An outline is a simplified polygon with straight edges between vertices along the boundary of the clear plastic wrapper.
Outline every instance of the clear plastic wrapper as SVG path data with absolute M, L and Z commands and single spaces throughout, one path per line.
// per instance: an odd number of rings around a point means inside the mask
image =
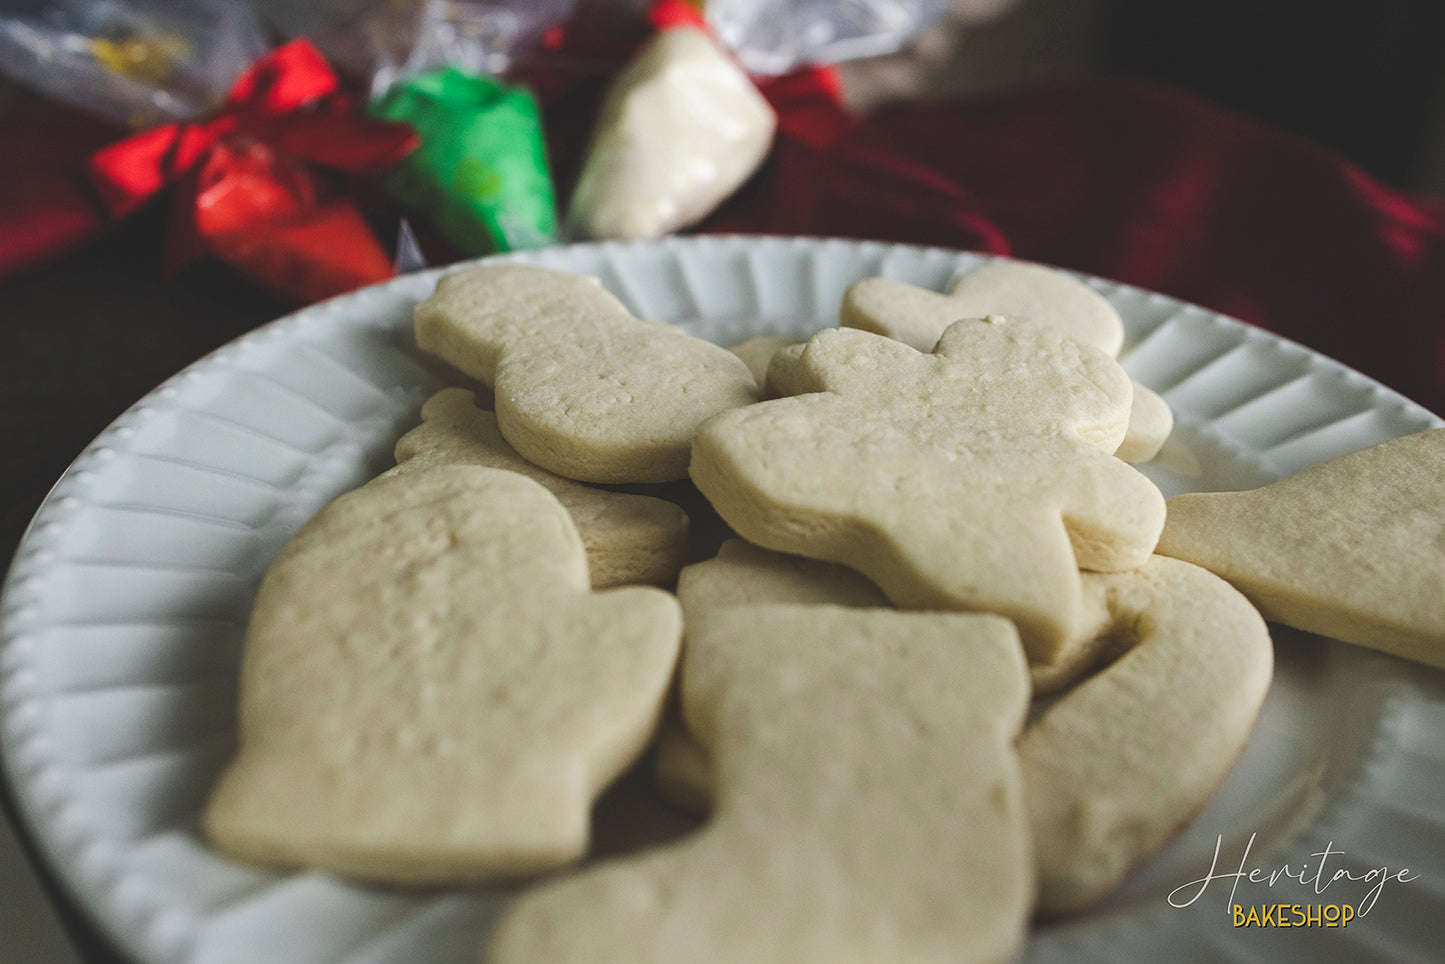
M 372 86 L 374 94 L 383 91 L 397 79 L 419 75 L 444 67 L 456 67 L 473 74 L 501 75 L 511 67 L 515 59 L 532 49 L 547 29 L 563 21 L 576 5 L 577 0 L 531 0 L 527 2 L 460 2 L 456 0 L 426 0 L 416 13 L 415 42 L 402 58 L 383 60 L 374 73 Z
M 49 98 L 67 103 L 116 123 L 131 126 L 196 118 L 216 107 L 232 83 L 267 47 L 260 24 L 248 5 L 212 0 L 62 0 L 50 3 L 24 3 L 0 13 L 0 70 Z
M 923 30 L 942 19 L 952 7 L 950 0 L 708 0 L 705 7 L 707 21 L 721 41 L 731 48 L 751 74 L 776 76 L 805 65 L 835 63 L 896 52 Z
M 337 0 L 299 10 L 281 0 L 260 0 L 268 19 L 288 34 L 304 33 L 313 38 L 330 59 L 361 79 L 375 98 L 383 95 L 398 81 L 452 67 L 477 75 L 501 76 L 536 51 L 545 32 L 566 21 L 578 6 L 595 0 Z

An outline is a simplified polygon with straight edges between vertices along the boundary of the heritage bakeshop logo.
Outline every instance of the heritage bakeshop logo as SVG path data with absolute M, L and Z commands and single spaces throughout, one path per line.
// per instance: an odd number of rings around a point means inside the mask
M 1235 867 L 1222 853 L 1223 835 L 1218 836 L 1209 870 L 1205 875 L 1178 887 L 1168 894 L 1168 903 L 1177 908 L 1189 907 L 1210 892 L 1212 898 L 1223 896 L 1224 910 L 1233 928 L 1347 927 L 1353 920 L 1367 916 L 1387 889 L 1418 879 L 1419 874 L 1407 868 L 1344 866 L 1346 853 L 1331 843 L 1301 859 L 1267 866 L 1251 865 L 1249 856 L 1257 835 L 1251 835 Z M 1267 892 L 1263 900 L 1259 896 L 1261 887 Z

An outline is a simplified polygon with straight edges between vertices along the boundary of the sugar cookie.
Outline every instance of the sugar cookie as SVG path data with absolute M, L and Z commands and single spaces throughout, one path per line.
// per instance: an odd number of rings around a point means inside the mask
M 799 381 L 800 362 L 807 343 L 799 343 L 782 347 L 775 351 L 769 362 L 764 381 L 764 396 L 768 398 L 786 397 L 807 391 Z
M 676 505 L 663 499 L 596 488 L 556 475 L 521 458 L 502 437 L 494 414 L 477 408 L 473 393 L 459 387 L 440 390 L 422 406 L 422 424 L 402 437 L 394 448 L 398 465 L 393 474 L 441 464 L 466 464 L 510 470 L 535 480 L 560 500 L 576 524 L 586 548 L 591 585 L 597 589 L 630 584 L 673 585 L 688 556 L 688 516 Z
M 1174 418 L 1172 410 L 1164 398 L 1147 387 L 1135 382 L 1129 421 L 1125 437 L 1115 452 L 1116 457 L 1132 464 L 1139 464 L 1150 461 L 1158 454 L 1173 430 Z
M 994 611 L 1015 620 L 1034 660 L 1047 663 L 1082 619 L 1079 568 L 1113 571 L 1139 567 L 1148 559 L 1163 523 L 1164 499 L 1148 479 L 1110 454 L 1123 438 L 1132 394 L 1128 378 L 1112 358 L 1051 328 L 996 317 L 951 325 L 931 356 L 889 339 L 850 329 L 828 329 L 812 337 L 800 360 L 800 380 L 809 393 L 728 411 L 705 423 L 694 444 L 691 474 L 697 486 L 738 534 L 760 546 L 845 564 L 868 576 L 900 607 Z
M 1026 673 L 1015 632 L 1005 620 L 984 615 L 775 604 L 717 608 L 689 622 L 681 693 L 687 722 L 716 764 L 717 804 L 707 826 L 677 844 L 603 865 L 524 893 L 504 914 L 491 937 L 490 962 L 784 962 L 1009 960 L 1022 946 L 1033 892 L 1032 865 L 1013 743 L 1028 703 Z
M 1064 271 L 1031 262 L 1000 260 L 983 264 L 957 276 L 946 296 L 893 279 L 871 278 L 854 282 L 845 292 L 839 324 L 870 331 L 900 340 L 921 351 L 931 351 L 945 329 L 958 319 L 985 317 L 992 314 L 1020 317 L 1058 329 L 1115 357 L 1123 346 L 1124 328 L 1119 314 L 1105 297 Z
M 759 390 L 745 363 L 727 350 L 663 324 L 638 319 L 592 278 L 530 266 L 505 264 L 476 266 L 442 276 L 434 295 L 415 308 L 417 345 L 495 389 L 498 425 L 509 444 L 527 460 L 567 478 L 600 483 L 659 482 L 685 478 L 692 437 L 702 421 L 719 412 L 756 401 Z
M 685 567 L 678 579 L 677 594 L 685 612 L 699 612 L 728 606 L 766 603 L 829 604 L 858 607 L 887 607 L 891 605 L 879 589 L 860 573 L 841 565 L 772 551 L 735 538 L 724 541 L 715 557 Z
M 1054 327 L 1115 357 L 1123 345 L 1124 332 L 1121 318 L 1108 300 L 1084 283 L 1059 270 L 1027 262 L 997 261 L 973 269 L 956 278 L 949 294 L 941 294 L 889 278 L 868 278 L 853 283 L 845 292 L 840 313 L 840 326 L 869 331 L 899 340 L 921 351 L 930 352 L 947 326 L 960 319 L 1000 314 Z M 1173 414 L 1164 398 L 1137 383 L 1128 431 L 1115 454 L 1126 462 L 1139 463 L 1153 459 L 1172 430 Z
M 590 593 L 582 544 L 566 511 L 541 485 L 514 473 L 468 466 L 443 466 L 381 479 L 330 502 L 288 542 L 266 573 L 251 616 L 241 673 L 240 753 L 224 772 L 203 815 L 206 832 L 221 851 L 250 861 L 408 884 L 456 883 L 535 872 L 576 858 L 586 849 L 592 798 L 644 750 L 665 700 L 679 647 L 681 620 L 677 600 L 659 589 L 635 587 Z
M 843 566 L 776 552 L 758 547 L 737 538 L 724 541 L 715 557 L 687 566 L 679 576 L 677 592 L 687 620 L 729 606 L 775 603 L 848 606 L 861 608 L 891 606 L 878 588 L 860 574 Z M 664 797 L 684 811 L 701 814 L 709 810 L 712 791 L 711 766 L 705 753 L 675 715 L 669 713 L 660 728 L 652 751 L 655 780 Z
M 1069 677 L 1053 680 L 1056 689 L 1104 661 L 1113 661 L 1094 678 L 1058 699 L 1022 737 L 1020 748 L 1039 883 L 1038 909 L 1047 915 L 1078 911 L 1109 894 L 1132 868 L 1154 851 L 1206 801 L 1237 757 L 1267 691 L 1274 659 L 1266 626 L 1244 597 L 1206 570 L 1157 555 L 1140 572 L 1084 575 L 1085 602 L 1093 620 L 1088 635 L 1072 650 Z M 678 722 L 662 729 L 654 751 L 654 770 L 663 795 L 682 810 L 701 815 L 709 813 L 715 791 L 708 751 Z M 731 581 L 731 572 L 702 563 L 688 568 L 712 580 Z M 709 592 L 705 602 L 726 604 L 731 595 Z
M 796 339 L 783 336 L 765 335 L 752 338 L 728 348 L 746 364 L 752 373 L 760 391 L 767 395 L 767 375 L 770 363 L 774 355 L 781 349 L 797 344 Z
M 1273 669 L 1273 649 L 1265 622 L 1241 594 L 1206 570 L 1157 555 L 1140 572 L 1087 575 L 1086 591 L 1098 596 L 1111 615 L 1112 649 L 1125 651 L 1113 663 L 1058 699 L 1026 731 L 1018 744 L 1039 876 L 1039 910 L 1047 915 L 1079 911 L 1111 892 L 1130 870 L 1187 822 L 1221 782 L 1242 749 L 1268 689 Z
M 1445 471 L 1445 428 L 1406 436 L 1334 458 L 1273 484 L 1249 491 L 1185 494 L 1168 500 L 1168 519 L 1157 551 L 1201 565 L 1229 581 L 1253 601 L 1265 618 L 1311 632 L 1445 668 Z

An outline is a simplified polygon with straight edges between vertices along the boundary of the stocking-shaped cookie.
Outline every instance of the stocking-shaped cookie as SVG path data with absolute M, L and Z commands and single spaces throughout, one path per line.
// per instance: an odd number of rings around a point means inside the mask
M 1051 914 L 1079 911 L 1105 896 L 1195 814 L 1221 782 L 1242 749 L 1265 696 L 1272 675 L 1273 649 L 1265 622 L 1239 592 L 1201 568 L 1157 555 L 1139 572 L 1085 575 L 1085 590 L 1092 606 L 1107 614 L 1093 656 L 1114 661 L 1058 699 L 1024 732 L 1019 747 L 1039 877 L 1039 910 Z
M 1028 702 L 1026 672 L 1014 631 L 998 617 L 779 604 L 725 607 L 690 621 L 682 682 L 683 713 L 716 767 L 716 806 L 706 827 L 678 844 L 600 866 L 524 894 L 504 915 L 492 937 L 491 963 L 678 962 L 1002 961 L 1020 948 L 1034 888 L 1013 742 Z
M 1138 572 L 1084 575 L 1084 593 L 1091 626 L 1045 678 L 1056 689 L 1106 662 L 1099 675 L 1058 699 L 1024 735 L 1019 744 L 1039 883 L 1038 910 L 1048 915 L 1079 911 L 1108 895 L 1138 863 L 1156 850 L 1203 805 L 1240 752 L 1271 679 L 1273 651 L 1265 624 L 1246 599 L 1225 582 L 1195 566 L 1156 555 Z M 766 598 L 793 596 L 821 599 L 840 583 L 829 570 L 795 571 L 792 579 L 773 578 L 764 589 L 756 576 L 767 569 L 777 573 L 788 558 L 747 547 L 720 563 L 713 560 L 688 566 L 678 590 L 685 610 L 739 604 L 738 588 L 756 589 Z M 681 809 L 701 815 L 711 811 L 715 791 L 713 768 L 705 748 L 682 725 L 670 724 L 659 733 L 654 767 L 661 792 Z M 1037 696 L 1041 668 L 1031 667 Z
M 744 362 L 725 349 L 661 323 L 637 319 L 593 278 L 524 265 L 487 265 L 450 273 L 439 281 L 434 295 L 415 308 L 415 328 L 418 345 L 495 389 L 497 423 L 509 444 L 528 461 L 568 478 L 599 483 L 660 482 L 686 477 L 690 443 L 697 428 L 710 415 L 757 400 L 757 384 Z
M 329 504 L 288 542 L 263 578 L 248 630 L 241 676 L 239 754 L 219 780 L 205 813 L 205 828 L 219 850 L 267 865 L 308 867 L 394 883 L 462 882 L 531 872 L 577 858 L 587 846 L 591 800 L 646 747 L 673 674 L 681 629 L 679 606 L 669 594 L 647 587 L 590 592 L 582 544 L 566 511 L 540 485 L 512 472 L 449 465 L 378 480 Z
M 400 438 L 395 450 L 398 464 L 391 475 L 441 464 L 463 464 L 505 469 L 527 476 L 547 488 L 570 513 L 586 547 L 591 586 L 598 589 L 630 584 L 672 585 L 688 554 L 688 518 L 680 507 L 662 499 L 592 487 L 554 474 L 521 458 L 502 437 L 494 414 L 477 408 L 474 394 L 464 389 L 448 387 L 427 400 L 422 409 L 423 424 Z
M 1329 460 L 1276 483 L 1250 491 L 1185 494 L 1168 500 L 1168 519 L 1158 552 L 1201 565 L 1234 584 L 1272 621 L 1445 668 L 1445 482 L 1445 428 L 1399 438 Z
M 677 593 L 688 622 L 725 607 L 771 603 L 847 606 L 861 608 L 890 606 L 879 590 L 860 574 L 846 567 L 763 549 L 737 538 L 724 541 L 715 557 L 684 567 L 678 581 Z M 711 808 L 712 784 L 710 760 L 674 712 L 665 718 L 654 743 L 653 762 L 658 788 L 668 800 L 687 812 L 702 814 Z
M 845 564 L 870 577 L 897 606 L 996 612 L 1015 620 L 1034 660 L 1048 663 L 1057 647 L 1076 633 L 1082 620 L 1079 568 L 1113 571 L 1136 568 L 1147 560 L 1163 523 L 1163 498 L 1151 482 L 1111 454 L 1124 434 L 1131 394 L 1129 380 L 1112 358 L 1052 329 L 1001 318 L 959 322 L 948 329 L 932 355 L 868 332 L 837 328 L 814 335 L 800 359 L 800 377 L 809 393 L 729 411 L 707 422 L 695 441 L 691 473 L 698 487 L 739 535 L 761 546 Z

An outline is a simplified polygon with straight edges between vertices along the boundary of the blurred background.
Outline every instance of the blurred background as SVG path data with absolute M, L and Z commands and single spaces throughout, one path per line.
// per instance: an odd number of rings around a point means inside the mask
M 918 33 L 897 53 L 842 62 L 847 101 L 864 110 L 897 100 L 965 97 L 1088 74 L 1120 74 L 1169 84 L 1323 144 L 1350 158 L 1375 177 L 1405 189 L 1445 194 L 1445 4 L 1435 0 L 1375 0 L 1367 4 L 1323 4 L 1301 0 L 1168 0 L 948 0 L 870 3 L 865 0 L 801 0 L 797 6 L 840 10 L 871 6 L 904 25 L 921 10 L 940 21 Z M 310 3 L 258 0 L 254 5 L 274 28 L 288 35 L 320 35 L 379 9 L 395 20 L 422 0 L 318 0 Z M 20 109 L 32 99 L 27 88 L 0 74 L 0 116 Z M 42 0 L 2 0 L 0 12 L 37 11 L 56 5 Z M 613 0 L 616 7 L 646 7 L 644 0 Z
M 843 70 L 851 101 L 868 106 L 896 98 L 973 96 L 1016 86 L 1094 73 L 1122 74 L 1172 85 L 1335 149 L 1376 177 L 1401 188 L 1445 194 L 1445 4 L 1434 0 L 1379 0 L 1366 4 L 1324 4 L 1290 0 L 987 0 L 954 0 L 950 21 L 922 34 L 902 54 L 849 64 Z

